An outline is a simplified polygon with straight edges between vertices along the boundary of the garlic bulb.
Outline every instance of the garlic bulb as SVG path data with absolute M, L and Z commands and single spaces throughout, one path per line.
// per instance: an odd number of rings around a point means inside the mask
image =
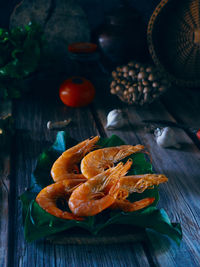
M 171 128 L 170 127 L 166 127 L 162 129 L 157 128 L 154 132 L 154 133 L 156 140 L 157 144 L 162 147 L 166 148 L 167 147 L 171 147 L 180 148 L 180 145 L 177 140 L 175 131 Z
M 106 127 L 108 130 L 113 129 L 115 129 L 123 127 L 126 123 L 122 110 L 117 109 L 113 109 L 115 110 L 110 111 L 107 116 L 107 123 Z

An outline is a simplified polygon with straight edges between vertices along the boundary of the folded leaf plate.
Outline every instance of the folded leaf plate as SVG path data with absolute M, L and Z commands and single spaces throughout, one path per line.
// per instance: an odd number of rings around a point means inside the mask
M 134 201 L 149 197 L 155 197 L 154 203 L 144 209 L 134 212 L 127 213 L 120 211 L 113 211 L 108 209 L 95 216 L 87 217 L 84 221 L 64 220 L 56 217 L 46 212 L 35 202 L 35 198 L 39 191 L 46 186 L 53 183 L 50 173 L 51 167 L 54 161 L 68 148 L 76 144 L 78 142 L 72 139 L 65 131 L 58 132 L 56 140 L 52 147 L 43 152 L 39 157 L 37 163 L 36 168 L 32 175 L 32 187 L 21 195 L 21 199 L 23 206 L 23 210 L 24 232 L 26 240 L 29 242 L 43 238 L 46 238 L 52 242 L 69 244 L 85 244 L 116 243 L 130 241 L 138 241 L 145 238 L 145 229 L 149 228 L 168 236 L 179 244 L 182 238 L 182 234 L 180 225 L 171 223 L 167 214 L 163 209 L 159 210 L 156 206 L 159 200 L 158 187 L 146 190 L 142 193 L 133 193 L 130 197 L 130 201 Z M 140 153 L 129 156 L 133 160 L 133 164 L 128 174 L 139 174 L 152 173 L 152 166 L 145 158 L 144 153 Z M 118 137 L 114 135 L 109 138 L 101 138 L 98 144 L 101 147 L 108 147 L 122 145 L 125 143 Z

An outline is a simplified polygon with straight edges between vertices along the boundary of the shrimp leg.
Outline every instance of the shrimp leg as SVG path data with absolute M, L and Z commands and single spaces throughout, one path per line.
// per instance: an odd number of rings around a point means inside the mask
M 64 152 L 62 154 L 54 163 L 51 170 L 51 175 L 53 179 L 55 182 L 66 179 L 75 179 L 84 178 L 84 175 L 82 174 L 77 173 L 78 165 L 83 157 L 90 151 L 92 150 L 99 139 L 99 136 L 93 137 L 95 138 L 85 140 L 77 145 L 72 147 Z
M 72 219 L 80 221 L 84 219 L 82 218 L 77 216 L 67 211 L 63 211 L 57 207 L 57 200 L 60 199 L 64 199 L 66 202 L 69 197 L 74 189 L 80 184 L 84 182 L 85 182 L 86 179 L 66 179 L 68 180 L 63 180 L 50 185 L 42 189 L 39 193 L 36 198 L 36 201 L 40 206 L 42 208 L 47 212 L 57 217 L 64 219 L 72 220 Z

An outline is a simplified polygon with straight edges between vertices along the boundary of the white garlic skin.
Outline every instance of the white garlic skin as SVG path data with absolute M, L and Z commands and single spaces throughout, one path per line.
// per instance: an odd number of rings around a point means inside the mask
M 171 147 L 180 148 L 180 145 L 177 140 L 175 131 L 171 128 L 170 127 L 166 127 L 162 129 L 157 128 L 154 132 L 156 139 L 156 141 L 158 145 L 164 148 Z
M 110 111 L 107 116 L 107 123 L 106 127 L 108 130 L 111 129 L 115 129 L 123 127 L 126 123 L 125 118 L 124 118 L 122 110 L 117 109 L 113 109 L 115 110 Z

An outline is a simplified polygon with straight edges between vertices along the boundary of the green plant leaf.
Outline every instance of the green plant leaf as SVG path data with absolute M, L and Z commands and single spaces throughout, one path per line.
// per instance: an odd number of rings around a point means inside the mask
M 20 82 L 23 79 L 30 76 L 34 72 L 35 72 L 39 64 L 42 48 L 43 48 L 44 40 L 43 34 L 40 26 L 33 23 L 31 23 L 23 28 L 18 27 L 10 30 L 0 29 L 0 80 L 1 86 L 3 90 L 7 90 L 7 93 L 3 95 L 7 98 L 15 98 L 20 96 L 20 92 L 24 92 L 24 88 L 20 86 Z M 16 79 L 19 83 L 19 87 L 16 87 Z
M 156 208 L 157 203 L 159 200 L 158 187 L 146 190 L 142 193 L 133 193 L 130 197 L 130 201 L 136 201 L 148 197 L 154 197 L 155 199 L 154 203 L 146 208 L 135 212 L 128 213 L 110 210 L 108 209 L 93 217 L 87 217 L 84 221 L 64 220 L 56 217 L 46 212 L 35 202 L 35 198 L 38 192 L 44 187 L 53 182 L 50 175 L 50 170 L 53 163 L 66 149 L 76 144 L 76 141 L 69 136 L 66 132 L 62 131 L 57 134 L 56 142 L 39 156 L 35 170 L 32 176 L 32 188 L 25 192 L 21 197 L 23 208 L 24 232 L 26 240 L 30 242 L 42 238 L 76 227 L 83 228 L 87 230 L 91 234 L 97 235 L 110 225 L 131 225 L 136 229 L 152 229 L 162 234 L 167 235 L 179 244 L 181 240 L 182 236 L 180 225 L 171 223 L 166 213 L 163 209 L 160 210 Z M 152 166 L 145 158 L 144 153 L 139 153 L 128 157 L 133 159 L 133 165 L 128 174 L 135 174 L 152 173 Z M 114 135 L 109 138 L 101 138 L 98 143 L 98 146 L 105 147 L 123 145 L 124 143 L 118 136 Z

